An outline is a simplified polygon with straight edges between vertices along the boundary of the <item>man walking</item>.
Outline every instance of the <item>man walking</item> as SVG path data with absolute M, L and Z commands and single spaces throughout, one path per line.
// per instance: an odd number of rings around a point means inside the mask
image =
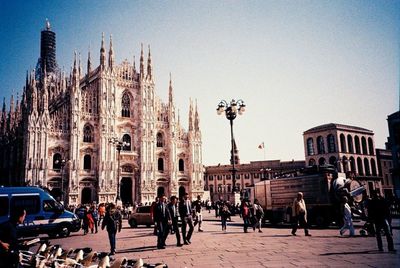
M 182 235 L 184 244 L 187 245 L 191 243 L 191 241 L 190 241 L 194 228 L 192 214 L 192 209 L 191 202 L 192 201 L 188 200 L 189 194 L 185 193 L 184 197 L 179 204 L 179 213 L 181 217 L 182 221 Z M 189 226 L 189 230 L 187 232 L 187 226 Z
M 198 230 L 199 232 L 203 232 L 202 228 L 201 230 L 202 218 L 202 207 L 201 196 L 199 195 L 198 194 L 197 199 L 193 204 L 195 215 L 196 219 L 195 217 L 194 225 L 195 227 L 198 223 Z
M 247 230 L 250 225 L 251 217 L 252 217 L 251 212 L 250 206 L 251 208 L 250 202 L 246 199 L 245 198 L 242 202 L 241 208 L 242 216 L 244 224 L 244 232 L 246 233 L 249 231 Z
M 23 223 L 26 215 L 26 211 L 21 207 L 17 207 L 10 212 L 10 219 L 4 223 L 0 225 L 0 267 L 10 268 L 11 267 L 19 267 L 19 244 L 17 234 L 17 225 Z
M 372 193 L 372 199 L 368 203 L 367 207 L 368 213 L 368 217 L 372 223 L 374 223 L 377 242 L 379 251 L 383 251 L 383 247 L 381 234 L 381 230 L 383 229 L 387 240 L 388 250 L 392 252 L 397 252 L 394 248 L 393 238 L 390 229 L 387 219 L 390 213 L 389 207 L 387 203 L 380 195 L 378 190 L 374 190 Z
M 155 205 L 154 216 L 154 220 L 157 226 L 157 248 L 160 249 L 165 249 L 166 244 L 165 243 L 167 237 L 169 232 L 169 225 L 172 225 L 172 221 L 171 216 L 167 207 L 165 195 L 161 195 L 159 199 L 159 202 Z
M 305 236 L 311 236 L 309 233 L 307 226 L 307 213 L 305 201 L 304 201 L 302 192 L 298 192 L 297 197 L 294 201 L 293 204 L 293 210 L 294 222 L 292 232 L 291 232 L 293 236 L 295 236 L 298 227 L 300 224 L 300 227 L 304 228 Z
M 352 221 L 352 216 L 351 209 L 348 203 L 348 198 L 345 196 L 344 195 L 342 199 L 343 203 L 343 216 L 344 224 L 342 228 L 340 230 L 340 235 L 343 235 L 346 230 L 348 229 L 350 232 L 350 237 L 354 236 L 355 232 Z
M 180 247 L 184 244 L 181 243 L 180 233 L 179 230 L 178 221 L 179 215 L 177 203 L 178 200 L 176 196 L 171 196 L 170 201 L 170 202 L 168 205 L 168 209 L 171 216 L 172 224 L 172 228 L 176 236 L 177 242 L 177 246 Z
M 258 231 L 258 232 L 262 232 L 261 228 L 262 226 L 262 220 L 264 216 L 264 212 L 263 209 L 259 203 L 258 199 L 255 199 L 254 201 L 253 208 L 254 222 L 253 226 L 253 230 L 254 232 L 257 227 Z
M 121 231 L 122 225 L 122 218 L 121 214 L 117 208 L 116 208 L 115 204 L 111 203 L 108 207 L 104 218 L 102 222 L 102 231 L 106 227 L 108 234 L 110 245 L 110 254 L 113 255 L 116 253 L 116 233 Z

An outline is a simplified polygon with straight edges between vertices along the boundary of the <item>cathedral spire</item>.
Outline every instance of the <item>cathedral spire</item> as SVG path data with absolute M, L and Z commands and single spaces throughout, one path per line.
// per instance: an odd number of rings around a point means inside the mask
M 189 115 L 189 131 L 193 131 L 193 109 L 192 100 L 190 99 Z
M 140 64 L 140 76 L 143 80 L 144 76 L 144 57 L 143 46 L 143 42 L 141 45 L 141 49 Z
M 14 111 L 14 96 L 12 93 L 10 100 L 10 109 L 9 111 L 10 117 Z
M 79 69 L 78 68 L 79 74 L 79 79 L 82 75 L 82 65 L 81 61 L 82 63 L 81 58 L 81 54 L 79 51 L 78 57 L 79 55 L 78 59 L 78 63 Z
M 104 31 L 102 34 L 101 48 L 100 51 L 100 66 L 103 70 L 105 66 L 106 57 L 105 52 L 104 35 Z
M 152 66 L 152 62 L 151 55 L 150 44 L 148 47 L 149 51 L 148 49 L 148 55 L 147 70 L 147 74 L 146 78 L 149 80 L 152 80 L 152 68 L 153 70 Z
M 170 73 L 169 88 L 169 105 L 172 106 L 173 104 L 173 93 L 172 80 L 171 73 Z
M 197 100 L 196 98 L 195 105 L 195 112 L 194 127 L 195 131 L 199 131 L 200 130 L 199 126 L 200 122 L 198 111 Z
M 91 56 L 90 45 L 89 47 L 88 53 L 87 68 L 87 73 L 88 77 L 91 71 L 91 64 L 92 66 L 91 61 Z
M 134 55 L 133 58 L 133 72 L 136 73 L 136 66 L 135 62 L 136 60 Z
M 113 70 L 114 66 L 114 54 L 112 40 L 112 35 L 110 35 L 110 41 L 109 56 L 109 60 L 108 64 L 110 69 Z

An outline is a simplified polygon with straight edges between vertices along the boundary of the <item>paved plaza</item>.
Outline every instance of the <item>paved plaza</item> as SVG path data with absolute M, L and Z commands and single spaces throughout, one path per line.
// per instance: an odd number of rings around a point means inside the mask
M 149 263 L 165 262 L 170 267 L 311 267 L 400 267 L 400 250 L 396 254 L 387 252 L 386 242 L 384 238 L 385 252 L 381 253 L 377 249 L 375 237 L 365 237 L 357 236 L 353 238 L 340 237 L 338 229 L 311 229 L 312 237 L 305 237 L 303 231 L 299 229 L 296 236 L 291 236 L 289 228 L 278 228 L 264 227 L 262 233 L 255 232 L 243 233 L 242 219 L 237 216 L 232 218 L 232 222 L 228 222 L 227 233 L 221 231 L 220 222 L 216 220 L 213 213 L 206 212 L 203 224 L 204 233 L 198 233 L 196 227 L 192 239 L 192 244 L 177 248 L 175 235 L 169 235 L 166 249 L 157 251 L 156 246 L 157 237 L 152 234 L 153 228 L 140 227 L 135 229 L 129 228 L 126 220 L 124 220 L 122 232 L 117 235 L 117 251 L 116 258 L 125 257 L 134 259 L 140 258 Z M 67 238 L 52 240 L 52 244 L 60 244 L 63 248 L 90 247 L 97 251 L 109 251 L 107 232 L 99 230 L 97 234 L 82 235 L 82 231 Z M 395 248 L 400 249 L 400 230 L 396 228 L 394 234 Z M 397 226 L 399 221 L 394 221 Z

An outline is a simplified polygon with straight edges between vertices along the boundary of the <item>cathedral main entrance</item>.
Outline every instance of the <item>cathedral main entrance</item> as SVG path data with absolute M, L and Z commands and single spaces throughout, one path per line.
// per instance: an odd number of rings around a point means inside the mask
M 179 189 L 179 199 L 183 198 L 184 194 L 185 196 L 186 191 L 184 186 L 180 186 Z
M 161 195 L 165 195 L 165 188 L 161 186 L 157 188 L 157 197 L 160 197 Z
M 133 204 L 133 194 L 134 190 L 133 187 L 132 178 L 130 177 L 122 177 L 120 185 L 120 194 L 122 203 L 125 204 L 130 203 L 128 204 Z
M 82 190 L 81 199 L 81 204 L 88 204 L 92 203 L 92 189 L 88 187 L 84 187 Z

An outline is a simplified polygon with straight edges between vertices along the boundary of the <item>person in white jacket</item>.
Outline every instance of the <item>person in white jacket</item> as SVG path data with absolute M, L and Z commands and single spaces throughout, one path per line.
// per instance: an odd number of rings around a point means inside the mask
M 343 226 L 340 230 L 340 235 L 342 236 L 345 232 L 348 229 L 350 232 L 350 237 L 354 236 L 355 232 L 355 230 L 352 221 L 352 214 L 351 209 L 348 203 L 348 198 L 345 196 L 344 195 L 342 199 L 343 203 L 343 216 L 344 224 Z

